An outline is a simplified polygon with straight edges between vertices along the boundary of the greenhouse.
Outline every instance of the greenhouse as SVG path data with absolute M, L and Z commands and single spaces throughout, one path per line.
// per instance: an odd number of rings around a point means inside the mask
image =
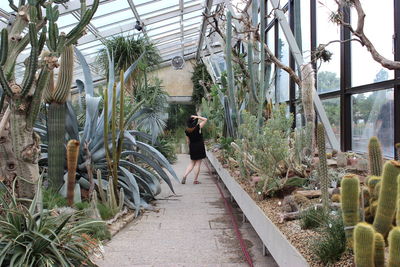
M 400 267 L 400 2 L 395 0 L 29 0 L 0 0 L 0 266 L 161 266 L 221 267 L 238 266 L 296 267 L 317 266 Z

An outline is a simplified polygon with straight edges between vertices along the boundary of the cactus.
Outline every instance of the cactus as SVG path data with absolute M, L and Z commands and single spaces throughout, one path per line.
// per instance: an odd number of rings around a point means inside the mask
M 400 173 L 400 162 L 392 160 L 384 164 L 383 174 L 377 209 L 373 225 L 377 232 L 381 233 L 385 238 L 389 231 L 393 221 L 395 214 L 397 194 L 397 178 Z
M 265 31 L 261 30 L 260 33 L 260 41 L 262 49 L 260 51 L 260 63 L 259 84 L 259 91 L 260 89 L 259 98 L 259 105 L 257 115 L 258 123 L 258 127 L 261 128 L 263 122 L 262 113 L 264 107 L 265 99 L 265 87 L 266 83 L 265 74 L 265 50 L 263 47 L 264 43 L 266 42 Z M 266 18 L 265 9 L 265 1 L 260 1 L 260 25 L 266 25 L 265 22 L 265 16 Z
M 308 138 L 308 147 L 310 147 L 312 152 L 314 151 L 315 143 L 314 131 L 315 117 L 315 111 L 313 101 L 313 96 L 315 89 L 315 75 L 314 70 L 311 63 L 301 66 L 301 72 L 302 78 L 301 85 L 302 99 L 302 103 L 306 124 L 311 130 L 311 134 Z
M 75 180 L 77 165 L 79 153 L 79 150 L 80 142 L 76 140 L 70 140 L 67 145 L 67 165 L 68 169 L 67 196 L 68 205 L 71 206 L 73 205 L 74 195 L 75 184 Z
M 389 235 L 388 241 L 389 245 L 389 262 L 388 267 L 396 267 L 400 266 L 400 226 L 393 228 Z
M 396 221 L 396 225 L 399 226 L 400 226 L 400 176 L 399 174 L 397 181 L 398 181 L 397 188 L 397 208 Z
M 65 103 L 70 91 L 73 75 L 74 52 L 71 44 L 64 51 L 61 55 L 60 69 L 56 86 L 54 89 L 53 72 L 51 72 L 49 85 L 44 92 L 44 100 L 51 105 L 49 105 L 49 109 L 47 114 L 48 118 L 48 135 L 49 139 L 48 144 L 48 178 L 50 185 L 53 189 L 57 190 L 61 187 L 63 180 L 65 160 L 64 153 L 65 155 L 65 128 L 66 108 Z
M 377 137 L 376 138 L 375 136 L 370 138 L 368 146 L 369 166 L 371 175 L 376 176 L 380 176 L 382 173 L 382 166 L 383 162 L 381 146 Z
M 348 244 L 351 248 L 353 246 L 352 241 L 353 243 L 353 229 L 355 225 L 359 222 L 359 197 L 360 191 L 359 193 L 360 188 L 358 176 L 353 174 L 347 174 L 342 178 L 341 185 L 341 196 L 342 214 L 346 232 L 346 236 Z
M 375 267 L 384 267 L 385 265 L 385 242 L 383 236 L 379 233 L 375 233 L 375 250 L 374 259 Z
M 3 29 L 1 34 L 0 71 L 0 84 L 4 91 L 0 100 L 3 104 L 5 99 L 11 111 L 9 122 L 12 137 L 8 141 L 14 149 L 5 156 L 13 161 L 9 163 L 16 167 L 5 172 L 8 177 L 22 177 L 18 182 L 18 195 L 23 198 L 33 198 L 36 188 L 32 185 L 38 180 L 39 174 L 38 160 L 40 155 L 39 137 L 33 132 L 33 126 L 39 112 L 43 91 L 47 86 L 51 71 L 58 66 L 57 60 L 66 47 L 76 42 L 84 33 L 84 29 L 94 14 L 99 4 L 99 0 L 95 0 L 91 8 L 87 10 L 78 24 L 67 34 L 59 34 L 56 22 L 59 15 L 56 1 L 43 0 L 21 1 L 16 5 L 10 0 L 10 7 L 17 12 L 15 18 L 7 29 Z M 16 60 L 30 43 L 30 55 L 26 62 L 25 72 L 20 85 L 15 80 L 15 68 Z M 46 53 L 42 52 L 45 42 L 50 51 Z M 41 7 L 46 7 L 46 15 L 42 16 Z M 16 43 L 15 36 L 22 36 Z M 82 5 L 86 1 L 81 0 Z
M 381 182 L 381 177 L 379 176 L 370 176 L 368 179 L 367 186 L 368 184 L 368 189 L 370 193 L 370 203 L 378 199 L 379 193 L 378 196 L 375 192 L 375 188 L 377 184 Z
M 326 156 L 325 139 L 325 131 L 324 127 L 320 122 L 317 127 L 317 143 L 318 147 L 319 165 L 318 172 L 319 170 L 319 176 L 322 195 L 322 202 L 324 210 L 327 213 L 329 209 L 329 200 L 328 183 L 329 185 L 328 169 Z
M 101 203 L 103 204 L 111 210 L 113 215 L 114 215 L 121 211 L 123 207 L 125 197 L 124 192 L 122 188 L 119 190 L 119 194 L 115 194 L 114 187 L 112 181 L 108 183 L 106 190 L 107 193 L 105 195 L 102 183 L 102 178 L 101 171 L 97 169 L 97 175 L 98 187 Z M 97 202 L 97 193 L 93 195 L 93 199 L 96 198 L 96 204 Z
M 354 245 L 355 263 L 357 267 L 374 267 L 374 261 L 375 241 L 374 243 L 375 236 L 375 232 L 372 226 L 366 223 L 360 223 L 355 226 L 354 232 Z
M 400 143 L 396 143 L 395 145 L 395 149 L 397 160 L 400 160 Z

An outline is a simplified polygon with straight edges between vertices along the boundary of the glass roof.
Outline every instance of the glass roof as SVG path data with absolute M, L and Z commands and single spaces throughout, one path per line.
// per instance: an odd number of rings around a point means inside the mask
M 187 58 L 194 57 L 197 51 L 203 18 L 202 15 L 205 10 L 207 0 L 100 0 L 100 4 L 97 11 L 88 28 L 88 33 L 79 40 L 77 46 L 85 56 L 88 63 L 93 65 L 98 51 L 102 48 L 104 39 L 117 35 L 130 36 L 140 34 L 134 28 L 136 21 L 140 21 L 144 26 L 143 31 L 156 45 L 164 61 L 168 61 L 173 57 L 177 55 L 183 55 Z M 80 0 L 72 0 L 59 6 L 60 16 L 58 23 L 60 32 L 68 32 L 77 24 L 80 17 L 79 9 L 80 7 Z M 6 27 L 7 22 L 7 18 L 12 11 L 8 5 L 8 1 L 0 1 L 0 28 Z M 22 72 L 23 61 L 29 54 L 28 47 L 17 60 L 17 71 Z M 82 72 L 77 63 L 75 74 L 80 76 Z M 213 5 L 222 4 L 225 0 L 213 0 Z M 94 73 L 94 79 L 101 77 L 99 73 Z M 86 0 L 89 7 L 94 0 Z

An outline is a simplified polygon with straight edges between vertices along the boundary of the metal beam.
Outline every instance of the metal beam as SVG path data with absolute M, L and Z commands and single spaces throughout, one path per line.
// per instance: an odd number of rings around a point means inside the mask
M 142 30 L 141 30 L 146 37 L 147 37 L 147 34 L 145 26 L 142 21 L 138 12 L 132 0 L 127 0 L 128 3 L 137 21 L 139 21 L 140 25 L 142 26 Z
M 199 60 L 200 58 L 200 50 L 202 50 L 203 43 L 206 30 L 207 30 L 207 19 L 203 14 L 203 19 L 200 34 L 199 39 L 199 43 L 198 48 L 196 54 L 196 60 Z M 209 15 L 213 4 L 213 0 L 206 0 L 206 5 L 205 9 L 203 13 L 207 16 Z
M 184 4 L 183 0 L 179 0 L 179 5 L 181 13 L 180 18 L 180 37 L 182 53 L 182 59 L 184 55 L 185 44 L 184 46 L 184 31 L 183 20 Z
M 287 41 L 289 45 L 289 47 L 297 65 L 299 68 L 304 64 L 304 60 L 301 52 L 298 46 L 292 31 L 291 32 L 290 26 L 283 12 L 280 8 L 279 0 L 270 0 L 275 13 L 275 17 L 276 17 L 283 31 Z M 330 144 L 333 149 L 340 151 L 340 146 L 336 138 L 331 125 L 325 111 L 321 101 L 317 92 L 313 92 L 313 100 L 315 108 L 318 114 L 320 120 L 323 124 Z

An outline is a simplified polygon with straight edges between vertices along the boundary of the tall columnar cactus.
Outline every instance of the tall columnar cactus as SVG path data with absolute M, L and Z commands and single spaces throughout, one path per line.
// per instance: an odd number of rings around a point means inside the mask
M 10 0 L 10 7 L 17 12 L 15 17 L 8 28 L 2 30 L 0 65 L 0 84 L 4 91 L 1 97 L 0 102 L 11 111 L 9 120 L 10 130 L 10 138 L 5 141 L 11 143 L 13 149 L 6 157 L 13 160 L 8 165 L 13 167 L 5 170 L 7 177 L 21 177 L 18 187 L 18 195 L 24 198 L 33 198 L 36 189 L 34 183 L 38 180 L 39 174 L 38 161 L 40 154 L 39 137 L 33 132 L 33 126 L 39 111 L 43 90 L 47 87 L 50 73 L 54 68 L 58 67 L 58 58 L 65 48 L 74 43 L 84 34 L 84 30 L 98 8 L 99 0 L 94 0 L 92 8 L 85 11 L 79 23 L 67 34 L 59 33 L 56 22 L 59 16 L 58 5 L 61 1 L 37 0 L 19 1 L 18 7 Z M 21 84 L 17 83 L 15 77 L 15 67 L 17 58 L 30 43 L 30 56 L 25 62 L 25 73 Z M 46 53 L 41 53 L 46 42 L 50 51 Z M 46 15 L 42 14 L 42 7 L 46 7 Z M 81 0 L 82 5 L 85 5 L 85 1 Z M 39 61 L 39 54 L 43 55 Z
M 375 267 L 384 267 L 385 265 L 385 242 L 383 236 L 379 233 L 375 233 L 375 248 L 374 259 Z
M 258 127 L 261 127 L 263 122 L 262 112 L 263 112 L 266 95 L 265 97 L 265 85 L 266 81 L 265 76 L 265 50 L 263 46 L 266 40 L 265 36 L 265 32 L 264 30 L 260 30 L 260 42 L 261 46 L 260 53 L 260 63 L 259 84 L 259 104 L 257 117 L 258 119 Z M 260 25 L 266 25 L 265 22 L 266 15 L 265 12 L 265 1 L 260 1 Z
M 377 200 L 379 195 L 376 195 L 375 192 L 375 188 L 378 183 L 380 183 L 382 178 L 379 176 L 370 176 L 367 183 L 370 194 L 370 203 L 371 203 L 376 200 Z
M 397 194 L 397 178 L 400 173 L 400 162 L 393 160 L 385 163 L 384 167 L 382 180 L 377 209 L 373 225 L 377 232 L 381 233 L 385 237 L 386 237 L 391 227 L 395 214 Z
M 120 189 L 119 194 L 114 191 L 114 187 L 112 182 L 109 182 L 107 188 L 106 187 L 107 194 L 104 193 L 104 191 L 101 172 L 102 171 L 98 170 L 97 173 L 98 186 L 100 197 L 102 204 L 106 206 L 111 210 L 114 215 L 118 213 L 118 212 L 122 210 L 124 202 L 124 196 L 125 198 L 124 192 L 122 188 Z M 97 194 L 92 196 L 95 198 L 96 196 L 96 204 L 97 202 Z
M 390 232 L 388 240 L 389 246 L 389 267 L 396 267 L 400 266 L 400 227 L 398 226 L 397 226 Z
M 375 267 L 374 263 L 375 241 L 374 243 L 375 236 L 375 232 L 372 226 L 366 223 L 360 223 L 355 226 L 354 232 L 354 245 L 355 263 L 357 267 Z
M 346 236 L 348 244 L 351 248 L 353 245 L 353 231 L 354 227 L 359 221 L 359 203 L 360 185 L 359 180 L 357 175 L 351 174 L 347 174 L 342 178 L 341 183 L 341 198 L 342 214 L 345 227 Z
M 67 164 L 68 170 L 67 191 L 67 197 L 68 205 L 71 206 L 73 205 L 74 197 L 75 182 L 77 165 L 79 153 L 79 149 L 80 143 L 78 140 L 70 140 L 67 145 Z
M 318 170 L 321 189 L 322 195 L 322 200 L 324 211 L 327 213 L 329 209 L 329 195 L 328 188 L 329 184 L 328 169 L 326 156 L 325 139 L 325 131 L 324 127 L 320 122 L 317 127 L 317 144 L 318 148 L 319 164 Z
M 374 136 L 370 138 L 368 146 L 368 151 L 369 161 L 370 171 L 371 175 L 378 176 L 382 175 L 382 168 L 383 162 L 381 146 L 377 137 Z
M 53 189 L 57 190 L 62 186 L 63 180 L 65 161 L 65 128 L 66 108 L 65 104 L 69 95 L 70 90 L 73 77 L 74 55 L 74 50 L 73 45 L 69 45 L 61 55 L 61 60 L 57 83 L 54 87 L 53 72 L 51 75 L 48 88 L 44 92 L 44 99 L 49 105 L 48 114 L 47 112 L 48 120 L 47 124 L 48 128 L 48 176 L 49 184 Z
M 397 181 L 397 208 L 396 221 L 396 225 L 399 226 L 400 226 L 400 176 L 399 174 Z
M 301 67 L 302 82 L 301 80 L 302 103 L 306 124 L 310 129 L 312 134 L 308 138 L 308 145 L 311 149 L 312 154 L 313 153 L 315 145 L 314 129 L 315 119 L 315 111 L 313 101 L 313 96 L 315 89 L 315 74 L 311 63 L 306 64 Z

